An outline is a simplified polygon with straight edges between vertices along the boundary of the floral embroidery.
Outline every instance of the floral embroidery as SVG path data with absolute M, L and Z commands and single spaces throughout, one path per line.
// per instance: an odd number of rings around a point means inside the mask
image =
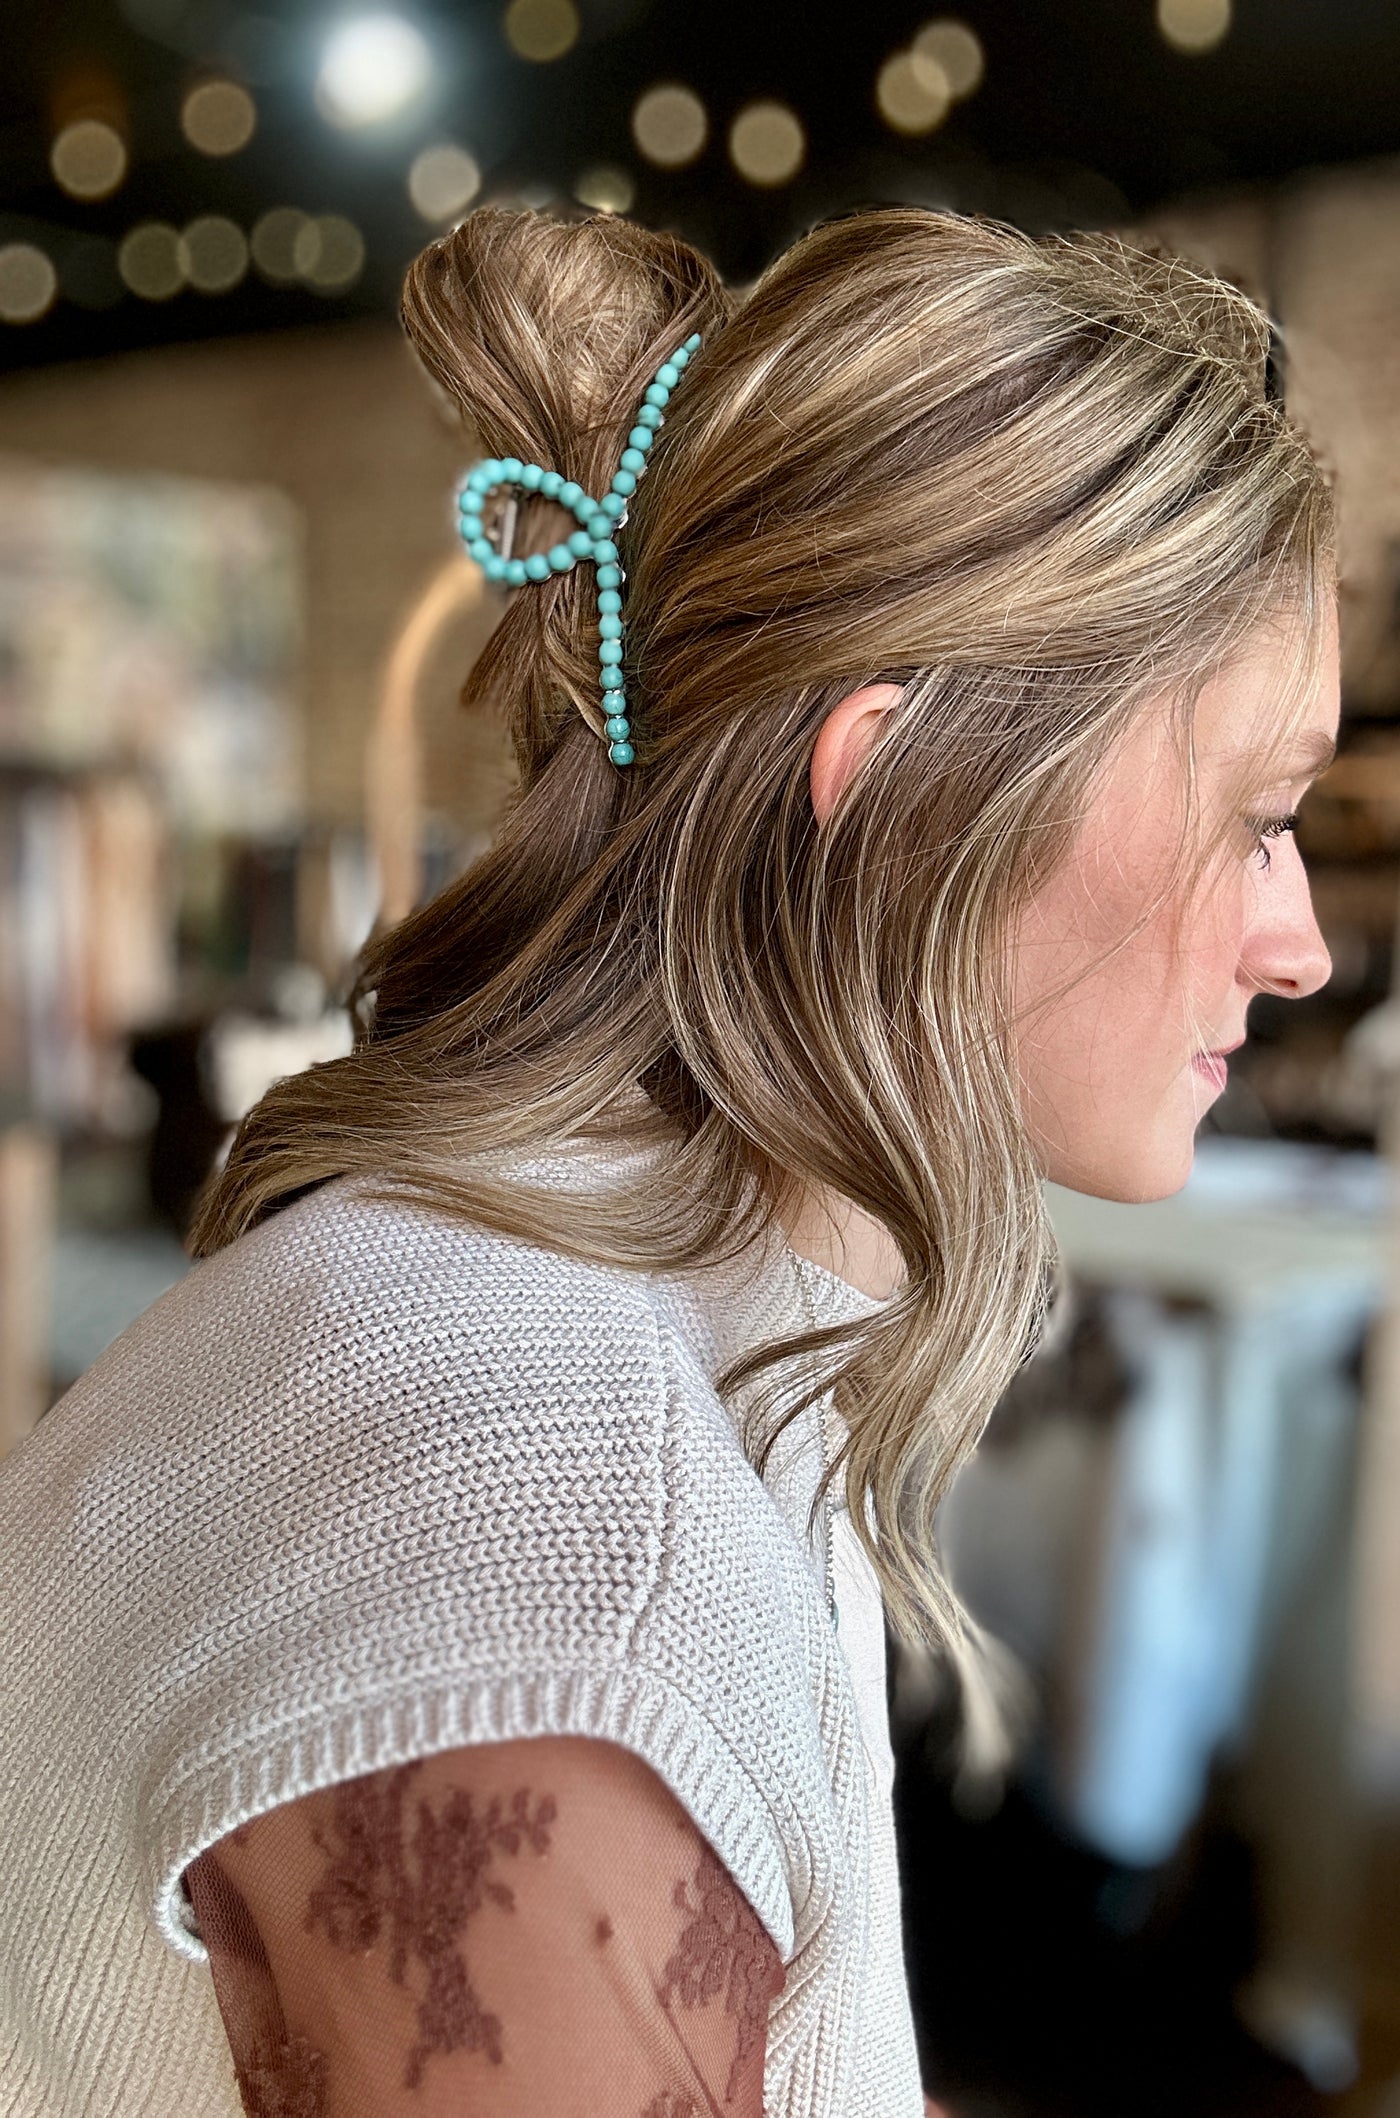
M 517 1856 L 526 1844 L 538 1855 L 546 1852 L 557 1806 L 551 1796 L 540 1797 L 532 1813 L 528 1789 L 517 1790 L 508 1807 L 496 1796 L 482 1810 L 467 1791 L 453 1788 L 439 1812 L 420 1801 L 412 1841 L 417 1876 L 409 1871 L 403 1812 L 408 1783 L 424 1762 L 417 1759 L 401 1767 L 338 1784 L 334 1789 L 333 1830 L 341 1844 L 333 1851 L 318 1829 L 311 1836 L 328 1856 L 329 1875 L 310 1895 L 305 1924 L 308 1931 L 321 1921 L 334 1946 L 363 1952 L 373 1946 L 387 1926 L 390 1945 L 390 1977 L 401 1985 L 410 1952 L 427 1970 L 427 1992 L 418 2004 L 419 2041 L 410 2052 L 404 2087 L 419 2087 L 426 2059 L 434 2052 L 484 2050 L 495 2065 L 504 2059 L 500 2019 L 483 2006 L 456 1945 L 457 1936 L 486 1900 L 513 1911 L 512 1890 L 488 1873 L 499 1853 Z
M 239 2086 L 250 2118 L 325 2118 L 327 2106 L 326 2057 L 306 2040 L 298 2037 L 287 2040 L 273 2057 L 265 2060 L 257 2051 L 245 2059 L 238 2072 Z
M 786 1981 L 769 1937 L 738 1886 L 710 1847 L 705 1844 L 690 1884 L 683 1880 L 676 1884 L 672 1901 L 690 1917 L 665 1968 L 659 1997 L 668 2010 L 674 1997 L 684 2009 L 702 2006 L 723 1992 L 725 2012 L 737 2018 L 736 2047 L 725 2091 L 726 2103 L 733 2097 L 747 2061 L 764 2036 L 771 2001 Z M 672 2118 L 663 2108 L 659 2118 Z M 699 1902 L 691 1903 L 691 1888 Z M 689 2118 L 683 2109 L 676 2118 Z

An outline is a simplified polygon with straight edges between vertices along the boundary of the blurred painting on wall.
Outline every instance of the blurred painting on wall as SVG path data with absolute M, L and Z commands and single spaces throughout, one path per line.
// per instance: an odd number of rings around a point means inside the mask
M 0 455 L 0 762 L 10 766 L 73 770 L 133 767 L 153 774 L 177 834 L 258 833 L 285 829 L 299 817 L 303 778 L 297 688 L 302 619 L 302 524 L 294 503 L 273 489 L 160 475 L 123 476 L 45 466 Z

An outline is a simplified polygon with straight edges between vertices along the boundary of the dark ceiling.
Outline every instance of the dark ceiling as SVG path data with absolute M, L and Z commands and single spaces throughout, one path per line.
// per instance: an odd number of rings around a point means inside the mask
M 798 229 L 832 211 L 871 201 L 922 200 L 995 213 L 1032 227 L 1099 224 L 1135 214 L 1177 194 L 1400 149 L 1400 7 L 1395 0 L 1236 0 L 1230 31 L 1215 49 L 1188 57 L 1158 33 L 1151 0 L 958 0 L 789 5 L 762 0 L 578 0 L 583 30 L 570 52 L 550 64 L 520 59 L 506 42 L 500 4 L 372 0 L 416 24 L 434 56 L 429 88 L 400 116 L 348 134 L 321 116 L 312 89 L 325 38 L 352 10 L 260 0 L 76 0 L 52 10 L 12 3 L 0 21 L 0 241 L 39 247 L 57 268 L 59 296 L 34 322 L 0 324 L 0 368 L 82 357 L 169 340 L 289 326 L 355 314 L 393 315 L 405 262 L 434 232 L 409 203 L 404 175 L 420 147 L 447 136 L 470 148 L 483 169 L 483 197 L 568 195 L 585 166 L 620 163 L 636 178 L 635 217 L 691 235 L 736 279 L 749 278 Z M 332 295 L 269 282 L 252 270 L 230 292 L 144 300 L 124 288 L 115 268 L 117 244 L 135 223 L 222 214 L 246 231 L 277 205 L 348 216 L 364 234 L 367 260 L 352 288 Z M 987 63 L 982 85 L 927 136 L 900 136 L 881 122 L 872 92 L 880 64 L 932 14 L 958 14 L 980 36 Z M 754 96 L 778 97 L 798 113 L 808 136 L 806 164 L 791 182 L 769 189 L 744 183 L 727 161 L 724 134 L 734 112 Z M 49 144 L 62 122 L 89 111 L 112 113 L 131 154 L 125 182 L 100 203 L 69 198 L 49 171 Z M 664 79 L 683 81 L 703 99 L 711 120 L 708 146 L 691 166 L 667 173 L 640 158 L 629 121 L 638 94 Z M 182 96 L 211 71 L 244 81 L 257 103 L 257 129 L 245 149 L 216 160 L 191 148 L 180 129 Z

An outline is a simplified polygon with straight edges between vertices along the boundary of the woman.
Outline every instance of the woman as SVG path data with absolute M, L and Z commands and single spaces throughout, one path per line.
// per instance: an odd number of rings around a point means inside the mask
M 869 211 L 817 227 L 736 303 L 686 244 L 603 216 L 571 224 L 487 208 L 429 247 L 408 274 L 404 318 L 422 357 L 496 459 L 466 488 L 463 534 L 510 598 L 468 690 L 506 713 L 522 780 L 492 847 L 457 883 L 367 950 L 353 1054 L 277 1085 L 243 1124 L 197 1224 L 197 1269 L 123 1336 L 6 1466 L 0 1485 L 8 1710 L 0 1743 L 7 1928 L 0 2072 L 10 2112 L 254 2113 L 915 2118 L 924 2108 L 903 1971 L 884 1706 L 884 1616 L 963 1666 L 974 1740 L 993 1710 L 979 1640 L 937 1569 L 932 1511 L 1044 1322 L 1055 1260 L 1041 1180 L 1130 1201 L 1174 1193 L 1254 993 L 1310 994 L 1330 972 L 1290 827 L 1338 720 L 1328 493 L 1305 445 L 1265 390 L 1267 325 L 1246 299 L 1179 262 L 912 209 Z M 620 494 L 603 533 L 578 495 Z

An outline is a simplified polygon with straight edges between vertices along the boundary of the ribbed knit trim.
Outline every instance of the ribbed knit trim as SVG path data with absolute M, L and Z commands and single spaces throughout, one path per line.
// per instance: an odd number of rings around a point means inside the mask
M 549 1671 L 473 1680 L 469 1689 L 446 1685 L 348 1708 L 307 1727 L 259 1735 L 197 1787 L 175 1774 L 153 1793 L 147 1816 L 151 1894 L 157 1926 L 174 1949 L 198 1962 L 208 1960 L 178 1883 L 186 1866 L 204 1849 L 251 1816 L 344 1779 L 470 1743 L 513 1740 L 533 1735 L 578 1735 L 610 1739 L 649 1760 L 741 1883 L 786 1964 L 793 1954 L 794 1928 L 781 1837 L 768 1812 L 768 1791 L 744 1771 L 712 1725 L 703 1701 L 689 1699 L 663 1677 L 644 1669 L 625 1667 L 606 1670 Z

